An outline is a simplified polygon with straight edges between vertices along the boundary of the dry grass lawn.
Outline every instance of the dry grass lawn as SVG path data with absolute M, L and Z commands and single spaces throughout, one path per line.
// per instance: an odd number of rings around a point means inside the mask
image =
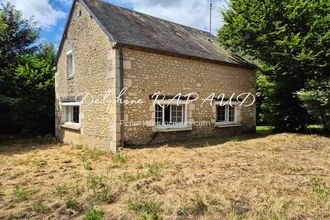
M 220 139 L 211 139 L 139 149 L 124 149 L 116 155 L 101 151 L 88 149 L 82 146 L 73 146 L 57 144 L 39 144 L 25 140 L 0 144 L 0 219 L 163 219 L 301 219 L 330 219 L 329 189 L 330 185 L 330 138 L 314 135 L 282 134 L 274 134 L 267 136 L 247 136 L 237 137 L 230 140 Z

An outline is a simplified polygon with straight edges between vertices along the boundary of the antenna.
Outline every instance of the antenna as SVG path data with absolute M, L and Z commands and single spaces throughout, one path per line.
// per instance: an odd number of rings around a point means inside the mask
M 210 0 L 210 14 L 209 27 L 209 31 L 211 34 L 212 26 L 212 14 L 213 0 Z

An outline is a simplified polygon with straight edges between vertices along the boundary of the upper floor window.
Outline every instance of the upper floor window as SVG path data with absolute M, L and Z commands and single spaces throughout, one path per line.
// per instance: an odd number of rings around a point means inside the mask
M 73 55 L 72 50 L 71 50 L 67 52 L 66 55 L 66 71 L 67 77 L 73 77 L 74 72 L 73 63 Z
M 236 118 L 236 105 L 231 106 L 229 105 L 225 105 L 223 106 L 217 105 L 216 118 L 216 122 L 220 124 L 232 124 L 236 123 L 237 119 Z

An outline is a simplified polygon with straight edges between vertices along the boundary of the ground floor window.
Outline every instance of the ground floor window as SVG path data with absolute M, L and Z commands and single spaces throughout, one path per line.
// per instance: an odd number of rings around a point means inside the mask
M 226 105 L 222 106 L 218 105 L 217 108 L 216 122 L 218 123 L 222 123 L 226 124 L 235 123 L 236 119 L 235 112 L 236 114 L 236 109 L 235 105 L 231 106 L 230 105 Z
M 64 111 L 64 122 L 67 123 L 74 123 L 79 124 L 80 122 L 80 106 L 78 105 L 65 105 L 64 107 L 63 105 Z
M 185 105 L 178 105 L 174 104 L 176 105 L 162 105 L 164 106 L 159 105 L 155 105 L 155 120 L 156 126 L 161 127 L 180 127 L 185 126 L 185 109 L 186 111 Z

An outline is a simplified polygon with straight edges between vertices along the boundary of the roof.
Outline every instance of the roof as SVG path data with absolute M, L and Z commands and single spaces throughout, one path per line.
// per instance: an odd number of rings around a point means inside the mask
M 223 63 L 250 68 L 255 68 L 252 64 L 232 52 L 221 47 L 215 36 L 205 31 L 182 25 L 135 11 L 98 0 L 79 0 L 86 8 L 114 44 L 116 46 L 125 46 L 163 53 L 176 56 L 175 55 L 210 61 Z

